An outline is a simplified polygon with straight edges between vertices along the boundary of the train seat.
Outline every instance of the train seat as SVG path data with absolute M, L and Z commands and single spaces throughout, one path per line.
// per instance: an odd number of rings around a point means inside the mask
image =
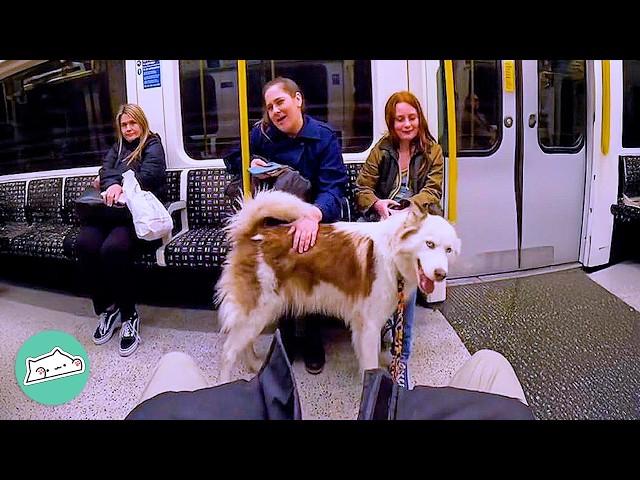
M 75 211 L 74 201 L 93 181 L 95 175 L 35 179 L 30 181 L 8 182 L 0 184 L 0 254 L 46 258 L 75 262 L 79 261 L 75 250 L 76 241 L 80 228 L 80 221 Z M 167 171 L 167 200 L 165 204 L 174 218 L 174 233 L 183 231 L 182 213 L 186 207 L 186 202 L 180 200 L 180 186 L 182 170 Z M 148 247 L 136 261 L 136 264 L 147 267 L 158 265 L 158 250 L 163 248 L 173 237 L 169 237 L 163 241 L 149 242 Z
M 640 224 L 640 156 L 619 156 L 619 177 L 618 198 L 617 203 L 611 206 L 611 212 L 614 216 L 615 220 L 623 224 Z
M 358 210 L 355 200 L 355 192 L 356 180 L 363 165 L 363 163 L 348 163 L 344 165 L 347 167 L 348 181 L 346 196 L 346 202 L 343 202 L 342 221 L 356 221 L 361 215 Z
M 192 269 L 208 269 L 222 266 L 228 251 L 228 244 L 223 229 L 226 220 L 233 212 L 232 202 L 223 192 L 233 177 L 222 168 L 189 169 L 187 176 L 187 196 L 186 203 L 187 211 L 188 229 L 175 236 L 173 240 L 166 245 L 164 252 L 164 258 L 167 266 Z
M 0 184 L 0 253 L 9 253 L 9 247 L 11 240 L 25 232 L 30 228 L 26 221 L 25 209 L 26 189 L 26 181 L 18 181 L 16 182 L 6 182 Z
M 64 224 L 62 216 L 62 193 L 63 177 L 36 179 L 28 181 L 25 210 L 25 218 L 28 225 L 21 234 L 12 237 L 8 244 L 8 253 L 12 255 L 60 259 L 66 259 L 63 247 L 64 238 L 73 226 Z

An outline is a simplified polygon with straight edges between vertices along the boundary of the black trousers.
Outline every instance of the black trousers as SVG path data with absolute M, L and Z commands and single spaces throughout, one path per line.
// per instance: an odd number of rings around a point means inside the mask
M 132 314 L 135 308 L 136 294 L 137 285 L 133 263 L 136 257 L 147 244 L 151 243 L 137 238 L 131 217 L 127 215 L 120 219 L 111 219 L 107 221 L 82 226 L 76 241 L 76 249 L 79 259 L 82 282 L 86 284 L 93 301 L 95 313 L 98 315 L 102 313 L 110 306 L 114 304 L 119 307 L 124 317 Z

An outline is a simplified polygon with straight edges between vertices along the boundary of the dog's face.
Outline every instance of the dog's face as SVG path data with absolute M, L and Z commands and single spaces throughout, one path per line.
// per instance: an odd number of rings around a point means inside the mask
M 414 274 L 418 286 L 423 293 L 428 294 L 432 293 L 434 289 L 434 283 L 444 280 L 448 274 L 449 262 L 454 260 L 460 252 L 461 242 L 451 224 L 441 216 L 430 215 L 413 205 L 398 235 L 397 251 L 399 255 L 397 265 L 404 276 L 410 280 Z

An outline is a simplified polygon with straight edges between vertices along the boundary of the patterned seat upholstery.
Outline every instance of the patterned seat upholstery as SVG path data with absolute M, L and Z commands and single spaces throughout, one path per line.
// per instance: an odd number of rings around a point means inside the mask
M 623 195 L 632 198 L 636 198 L 640 197 L 640 156 L 621 156 L 619 159 L 619 184 L 618 199 L 617 203 L 611 206 L 611 211 L 616 221 L 622 224 L 633 224 L 640 223 L 640 208 L 625 204 L 623 200 Z
M 612 204 L 610 210 L 616 220 L 623 224 L 631 224 L 640 223 L 640 209 L 628 206 L 619 201 L 617 204 Z
M 25 232 L 12 238 L 9 243 L 9 253 L 13 255 L 60 259 L 66 259 L 63 247 L 64 238 L 72 227 L 63 223 L 62 212 L 62 178 L 50 178 L 31 180 L 28 185 L 27 198 L 25 209 L 25 214 L 27 222 L 30 226 Z
M 8 182 L 0 184 L 0 253 L 78 261 L 74 246 L 81 226 L 74 207 L 74 201 L 89 185 L 96 175 L 86 175 L 65 178 L 38 179 L 27 182 Z M 232 178 L 224 168 L 203 168 L 190 170 L 187 175 L 187 218 L 189 229 L 171 241 L 165 248 L 165 261 L 168 266 L 191 269 L 209 269 L 221 267 L 225 261 L 229 246 L 223 227 L 234 210 L 232 203 L 223 193 Z M 349 182 L 342 218 L 356 220 L 354 185 L 362 163 L 351 163 L 347 165 Z M 180 200 L 182 170 L 167 170 L 167 204 Z M 156 250 L 161 244 L 157 241 L 147 243 L 149 247 L 135 263 L 141 266 L 149 267 L 157 265 Z M 180 213 L 174 214 L 174 234 L 182 229 Z
M 224 190 L 232 178 L 224 168 L 193 169 L 188 172 L 187 189 L 187 211 L 189 230 L 176 238 L 167 245 L 165 251 L 165 260 L 168 266 L 175 267 L 197 269 L 207 269 L 219 267 L 224 263 L 228 247 L 223 228 L 227 218 L 233 213 L 232 201 L 224 195 Z
M 349 216 L 347 219 L 343 211 L 343 219 L 351 221 L 355 221 L 362 215 L 357 208 L 355 200 L 356 180 L 364 163 L 347 163 L 346 166 L 349 179 L 347 187 L 348 211 Z
M 69 177 L 65 178 L 64 191 L 64 205 L 62 211 L 62 215 L 63 223 L 79 227 L 80 225 L 80 221 L 75 209 L 74 201 L 89 187 L 96 176 L 94 175 L 87 175 L 83 176 Z
M 10 253 L 16 255 L 45 258 L 50 258 L 60 260 L 68 260 L 64 247 L 64 241 L 68 234 L 77 227 L 62 224 L 44 223 L 42 224 L 33 224 L 27 232 L 14 238 L 11 242 L 10 247 Z
M 220 267 L 224 263 L 229 247 L 224 230 L 219 227 L 203 227 L 189 230 L 169 244 L 165 252 L 165 260 L 168 266 L 184 268 L 209 269 Z
M 167 192 L 167 197 L 166 199 L 168 203 L 179 201 L 180 199 L 180 188 L 181 186 L 180 181 L 182 170 L 166 170 Z
M 167 193 L 165 206 L 180 200 L 180 181 L 182 170 L 167 170 L 166 174 L 167 188 Z M 143 250 L 141 256 L 135 260 L 135 264 L 142 267 L 151 268 L 157 266 L 156 250 L 160 247 L 162 242 L 159 240 L 148 242 L 143 243 Z M 181 230 L 181 222 L 179 213 L 175 212 L 179 214 L 172 216 L 174 223 L 173 233 Z
M 11 239 L 29 230 L 29 226 L 26 222 L 25 208 L 26 186 L 26 181 L 20 181 L 18 182 L 8 182 L 0 184 L 0 254 L 4 253 L 8 253 Z
M 70 226 L 63 240 L 63 252 L 66 258 L 70 260 L 77 261 L 77 256 L 75 252 L 75 244 L 80 228 L 80 220 L 75 211 L 74 200 L 77 198 L 88 188 L 96 175 L 87 175 L 85 176 L 68 177 L 65 179 L 63 196 L 64 200 L 64 205 L 62 211 L 62 215 L 63 223 Z

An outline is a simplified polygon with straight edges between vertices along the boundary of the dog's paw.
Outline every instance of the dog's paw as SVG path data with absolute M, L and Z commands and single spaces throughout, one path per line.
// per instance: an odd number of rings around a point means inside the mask
M 258 372 L 262 366 L 263 362 L 259 358 L 255 357 L 254 359 L 247 361 L 247 366 L 250 372 L 254 374 Z

